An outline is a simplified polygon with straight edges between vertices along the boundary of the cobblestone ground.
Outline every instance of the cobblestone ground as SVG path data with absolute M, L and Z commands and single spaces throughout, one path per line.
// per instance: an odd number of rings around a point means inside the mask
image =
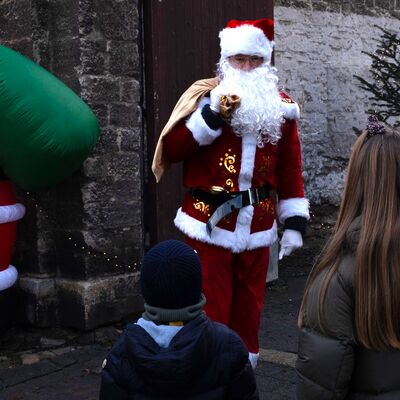
M 0 355 L 0 400 L 93 400 L 98 399 L 101 365 L 111 345 L 120 334 L 123 324 L 116 326 L 105 327 L 83 334 L 75 331 L 51 329 L 47 330 L 14 328 L 6 332 L 1 340 Z M 279 268 L 279 279 L 267 287 L 260 331 L 260 361 L 255 371 L 261 400 L 286 400 L 293 399 L 295 384 L 295 372 L 293 368 L 297 350 L 297 332 L 296 323 L 298 310 L 307 276 L 316 256 L 320 251 L 330 232 L 336 215 L 335 211 L 328 208 L 313 217 L 305 242 L 304 248 L 281 262 Z

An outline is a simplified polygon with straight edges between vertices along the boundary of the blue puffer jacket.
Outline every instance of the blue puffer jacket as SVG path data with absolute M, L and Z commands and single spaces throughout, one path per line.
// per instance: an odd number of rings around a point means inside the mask
M 102 373 L 102 379 L 100 393 L 100 400 L 112 400 L 133 399 L 137 400 L 174 399 L 212 400 L 229 399 L 259 399 L 253 371 L 248 360 L 248 353 L 241 339 L 227 327 L 211 321 L 203 314 L 188 323 L 175 335 L 167 348 L 161 348 L 147 332 L 140 326 L 135 324 L 129 324 L 126 330 L 117 341 L 107 358 Z

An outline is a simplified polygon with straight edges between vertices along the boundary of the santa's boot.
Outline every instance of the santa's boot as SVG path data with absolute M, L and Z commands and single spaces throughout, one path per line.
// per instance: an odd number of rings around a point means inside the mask
M 12 286 L 15 282 L 18 276 L 18 273 L 15 267 L 10 264 L 16 238 L 16 221 L 22 218 L 25 213 L 25 208 L 22 204 L 16 203 L 16 198 L 11 181 L 4 179 L 0 181 L 0 291 L 4 290 Z

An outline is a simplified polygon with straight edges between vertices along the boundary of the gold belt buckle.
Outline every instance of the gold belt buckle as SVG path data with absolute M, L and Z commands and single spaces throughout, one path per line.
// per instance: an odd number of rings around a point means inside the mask
M 228 191 L 222 187 L 220 186 L 211 186 L 210 188 L 210 192 L 213 193 L 228 193 Z

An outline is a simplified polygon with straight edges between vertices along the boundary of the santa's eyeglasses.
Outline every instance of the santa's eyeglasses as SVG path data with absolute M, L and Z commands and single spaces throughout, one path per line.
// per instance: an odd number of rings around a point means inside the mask
M 252 65 L 259 65 L 263 63 L 263 57 L 261 57 L 253 55 L 250 56 L 246 55 L 236 55 L 228 57 L 229 61 L 239 65 L 243 65 L 247 63 L 249 63 Z

